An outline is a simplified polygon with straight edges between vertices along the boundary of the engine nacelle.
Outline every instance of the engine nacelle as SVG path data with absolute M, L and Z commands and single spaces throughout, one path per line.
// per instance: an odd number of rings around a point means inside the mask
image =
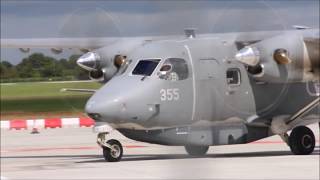
M 249 73 L 255 79 L 259 81 L 272 82 L 278 83 L 289 82 L 299 82 L 304 81 L 319 80 L 319 50 L 311 46 L 313 49 L 312 53 L 310 53 L 310 46 L 308 47 L 304 41 L 302 37 L 297 34 L 285 34 L 261 41 L 255 44 L 253 44 L 242 49 L 236 54 L 236 59 L 241 62 L 247 65 L 247 69 Z
M 107 82 L 126 66 L 128 62 L 126 58 L 126 55 L 139 45 L 140 45 L 144 42 L 140 40 L 133 40 L 124 42 L 120 41 L 116 43 L 111 45 L 107 45 L 104 47 L 88 52 L 83 55 L 77 60 L 77 64 L 82 68 L 89 71 L 89 75 L 90 79 L 96 80 L 103 83 Z
M 89 52 L 83 55 L 77 60 L 77 64 L 84 69 L 88 70 L 89 72 L 89 78 L 100 82 L 105 83 L 111 79 L 116 73 L 118 71 L 118 67 L 112 62 L 114 62 L 114 58 L 109 57 L 98 51 L 92 51 L 94 52 Z
M 104 80 L 104 74 L 102 70 L 97 70 L 95 71 L 90 71 L 89 73 L 89 77 L 91 80 L 100 81 L 98 82 L 103 82 Z
M 105 68 L 101 69 L 89 71 L 89 78 L 92 80 L 99 81 L 97 82 L 105 83 L 109 81 L 115 74 L 118 71 L 114 71 L 113 69 L 108 68 Z

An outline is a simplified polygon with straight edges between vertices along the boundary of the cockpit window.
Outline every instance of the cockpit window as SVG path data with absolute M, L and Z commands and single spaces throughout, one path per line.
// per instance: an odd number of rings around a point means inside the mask
M 153 72 L 159 63 L 160 61 L 160 59 L 149 59 L 147 60 L 140 60 L 134 69 L 132 73 L 133 75 L 137 75 L 150 76 Z
M 168 58 L 164 63 L 160 69 L 159 76 L 160 80 L 161 79 L 172 81 L 175 81 L 187 79 L 188 77 L 189 72 L 188 71 L 188 67 L 186 62 L 184 59 L 176 58 Z

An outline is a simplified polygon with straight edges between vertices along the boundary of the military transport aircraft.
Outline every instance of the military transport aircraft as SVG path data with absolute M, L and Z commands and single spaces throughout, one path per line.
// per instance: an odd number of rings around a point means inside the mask
M 113 130 L 105 127 L 112 127 L 127 137 L 134 140 L 165 145 L 174 145 L 185 146 L 186 151 L 191 155 L 198 156 L 205 155 L 209 147 L 215 145 L 244 144 L 274 135 L 279 135 L 288 145 L 294 154 L 305 155 L 313 152 L 315 145 L 315 137 L 313 133 L 306 125 L 319 122 L 319 97 L 320 93 L 319 76 L 320 67 L 319 46 L 319 29 L 312 29 L 302 26 L 295 26 L 293 30 L 279 31 L 267 31 L 215 34 L 196 34 L 194 29 L 185 29 L 185 36 L 139 37 L 129 37 L 117 42 L 114 38 L 74 38 L 40 39 L 1 39 L 1 48 L 19 48 L 23 51 L 27 51 L 31 48 L 49 48 L 57 54 L 66 48 L 76 48 L 86 52 L 77 61 L 78 65 L 87 70 L 91 79 L 99 81 L 106 84 L 99 90 L 69 89 L 71 91 L 92 92 L 93 94 L 86 104 L 85 110 L 88 116 L 95 120 L 98 133 L 97 142 L 102 147 L 104 159 L 111 162 L 121 160 L 123 152 L 121 143 L 114 139 L 108 140 L 107 136 Z

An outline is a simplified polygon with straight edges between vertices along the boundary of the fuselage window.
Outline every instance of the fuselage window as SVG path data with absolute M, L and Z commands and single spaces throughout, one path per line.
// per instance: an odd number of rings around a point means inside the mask
M 231 68 L 233 69 L 228 69 L 226 74 L 227 82 L 230 85 L 240 85 L 241 81 L 241 79 L 240 70 L 236 68 Z
M 160 59 L 148 59 L 146 60 L 140 60 L 134 69 L 132 73 L 133 75 L 137 75 L 150 76 L 153 72 L 159 63 L 160 61 Z
M 158 74 L 159 78 L 162 79 L 170 81 L 177 81 L 187 79 L 188 77 L 189 71 L 188 73 L 188 68 L 187 64 L 185 60 L 180 58 L 167 58 L 160 69 L 160 71 Z

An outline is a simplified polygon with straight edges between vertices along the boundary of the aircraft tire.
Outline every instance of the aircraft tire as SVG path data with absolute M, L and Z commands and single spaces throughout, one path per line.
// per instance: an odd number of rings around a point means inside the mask
M 123 153 L 123 148 L 120 142 L 114 139 L 110 139 L 112 140 L 108 140 L 107 143 L 108 144 L 115 149 L 116 149 L 115 151 L 110 149 L 106 147 L 103 147 L 103 155 L 105 160 L 109 162 L 117 162 L 121 160 Z
M 291 150 L 293 154 L 300 155 L 307 155 L 312 153 L 315 147 L 315 137 L 313 133 L 308 127 L 304 126 L 297 126 L 299 127 L 294 128 L 291 133 L 289 137 L 289 145 Z
M 209 148 L 209 146 L 200 146 L 186 145 L 185 148 L 186 151 L 189 155 L 194 156 L 204 156 L 207 152 Z

